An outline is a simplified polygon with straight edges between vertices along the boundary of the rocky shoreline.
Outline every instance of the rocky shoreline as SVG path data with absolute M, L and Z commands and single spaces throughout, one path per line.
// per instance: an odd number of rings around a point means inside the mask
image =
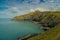
M 28 34 L 22 37 L 17 38 L 17 40 L 26 40 L 35 36 L 37 36 L 37 35 L 42 34 L 42 33 L 36 33 L 36 34 Z M 40 25 L 39 22 L 35 22 L 33 21 L 34 24 L 36 24 L 39 28 L 43 29 L 44 31 L 47 31 L 50 28 L 46 27 L 45 28 Z M 44 32 L 43 33 L 44 33 Z
M 40 29 L 42 29 L 46 31 L 50 29 L 49 27 L 45 27 L 41 26 L 42 25 L 38 23 L 40 22 L 37 22 L 33 21 L 33 23 L 37 25 Z
M 17 40 L 27 40 L 28 39 L 34 37 L 43 33 L 36 33 L 36 34 L 28 34 L 22 37 L 17 38 Z M 39 22 L 31 21 L 35 24 L 41 29 L 45 31 L 46 31 L 52 28 L 49 28 L 49 27 L 43 27 L 43 26 L 41 26 L 41 24 L 39 24 Z M 44 33 L 44 32 L 43 32 Z
M 35 34 L 28 34 L 22 37 L 17 38 L 17 40 L 26 40 L 33 37 L 38 35 L 42 33 L 37 33 Z

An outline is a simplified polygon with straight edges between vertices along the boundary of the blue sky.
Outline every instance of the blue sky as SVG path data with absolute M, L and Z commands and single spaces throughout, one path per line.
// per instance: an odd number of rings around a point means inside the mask
M 16 16 L 25 14 L 31 11 L 39 10 L 42 11 L 60 11 L 60 0 L 0 0 L 0 18 L 11 18 Z

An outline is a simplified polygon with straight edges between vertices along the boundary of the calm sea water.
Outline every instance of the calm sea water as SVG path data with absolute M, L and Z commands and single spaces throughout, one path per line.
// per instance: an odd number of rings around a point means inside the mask
M 0 40 L 17 40 L 18 37 L 21 37 L 27 34 L 30 34 L 34 33 L 32 34 L 36 33 L 40 32 L 40 33 L 44 31 L 36 26 L 38 25 L 36 25 L 30 21 L 22 21 L 18 22 L 16 21 L 12 21 L 9 19 L 0 19 Z

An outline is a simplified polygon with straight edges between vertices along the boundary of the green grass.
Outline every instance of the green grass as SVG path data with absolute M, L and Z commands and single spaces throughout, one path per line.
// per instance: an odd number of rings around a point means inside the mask
M 60 38 L 60 25 L 56 27 L 49 30 L 42 34 L 36 36 L 28 39 L 29 40 L 57 40 L 58 39 L 59 40 Z

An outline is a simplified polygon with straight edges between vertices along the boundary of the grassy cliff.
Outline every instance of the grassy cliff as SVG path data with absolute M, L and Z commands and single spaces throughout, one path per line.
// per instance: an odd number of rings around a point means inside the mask
M 34 12 L 30 12 L 27 14 L 19 16 L 14 17 L 13 21 L 14 20 L 31 20 L 31 17 L 35 17 L 40 14 L 40 11 L 36 11 Z
M 37 10 L 34 12 L 30 12 L 27 14 L 19 16 L 17 16 L 12 20 L 18 20 L 16 21 L 25 20 L 30 20 L 35 22 L 39 22 L 38 23 L 42 25 L 40 26 L 47 27 L 51 27 L 49 28 L 57 26 L 60 22 L 60 12 L 54 11 L 56 12 L 51 11 L 39 12 L 41 11 Z
M 60 12 L 56 11 L 55 12 L 51 11 L 53 12 L 49 11 L 41 12 L 38 10 L 34 11 L 36 12 L 30 12 L 27 14 L 26 14 L 19 16 L 14 17 L 13 20 L 32 20 L 36 19 L 34 20 L 38 19 L 42 18 L 40 19 L 45 19 L 45 17 L 47 17 L 51 15 L 52 16 L 53 15 L 54 16 L 58 16 L 56 17 L 60 18 Z
M 27 39 L 28 40 L 60 40 L 59 36 L 60 38 L 60 12 L 56 11 L 52 12 L 54 11 L 49 11 L 41 12 L 38 10 L 34 12 L 30 12 L 27 14 L 19 16 L 17 16 L 14 18 L 12 19 L 15 20 L 19 21 L 22 20 L 30 20 L 34 22 L 38 22 L 38 24 L 39 24 L 43 27 L 48 27 L 52 29 L 47 30 L 45 33 L 37 35 L 37 36 Z

